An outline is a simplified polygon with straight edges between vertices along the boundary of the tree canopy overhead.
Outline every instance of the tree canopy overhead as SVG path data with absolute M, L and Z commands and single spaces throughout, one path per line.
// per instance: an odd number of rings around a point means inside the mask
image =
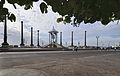
M 65 23 L 71 23 L 76 26 L 77 26 L 82 22 L 84 21 L 84 23 L 96 23 L 94 22 L 99 21 L 103 24 L 106 25 L 110 22 L 112 21 L 119 20 L 120 18 L 120 0 L 42 0 L 45 2 L 40 3 L 40 6 L 39 6 L 42 13 L 46 13 L 48 12 L 47 10 L 48 6 L 51 6 L 54 13 L 55 12 L 56 12 L 60 14 L 61 16 L 61 18 L 59 18 L 58 17 L 57 22 L 61 22 L 63 21 Z M 36 2 L 40 0 L 7 0 L 9 4 L 12 4 L 15 8 L 16 9 L 15 3 L 16 4 L 17 4 L 21 6 L 25 6 L 24 7 L 25 10 L 29 9 L 33 7 L 33 2 Z M 5 5 L 5 0 L 1 0 L 0 5 L 0 21 L 3 21 L 4 19 L 4 15 L 8 14 L 8 19 L 12 20 L 10 21 L 15 21 L 15 19 L 16 19 L 14 14 L 10 13 L 9 13 L 7 8 L 3 8 L 4 3 Z M 71 18 L 73 17 L 74 19 L 72 20 Z

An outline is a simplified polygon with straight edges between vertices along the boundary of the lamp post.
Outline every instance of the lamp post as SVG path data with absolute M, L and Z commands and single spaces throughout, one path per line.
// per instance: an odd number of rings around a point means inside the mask
M 78 41 L 78 47 L 80 47 L 80 41 Z
M 99 36 L 96 36 L 97 42 L 97 50 L 98 48 L 98 42 Z
M 66 48 L 67 46 L 67 42 L 65 42 Z
M 41 43 L 43 47 L 44 45 L 44 40 L 41 39 Z

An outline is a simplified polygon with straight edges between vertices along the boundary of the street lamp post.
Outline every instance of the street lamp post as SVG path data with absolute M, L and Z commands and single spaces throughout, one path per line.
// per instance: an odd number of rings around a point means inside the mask
M 78 47 L 80 47 L 80 41 L 78 41 Z
M 96 36 L 97 42 L 97 50 L 98 48 L 98 42 L 99 36 Z
M 67 42 L 65 42 L 66 48 L 67 46 Z
M 42 46 L 44 46 L 44 42 L 45 41 L 41 40 L 42 44 Z

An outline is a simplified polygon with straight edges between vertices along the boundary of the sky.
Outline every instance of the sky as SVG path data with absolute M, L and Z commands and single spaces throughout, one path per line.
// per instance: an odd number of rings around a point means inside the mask
M 106 46 L 118 44 L 120 41 L 120 23 L 117 24 L 117 22 L 110 22 L 107 26 L 103 25 L 99 22 L 95 22 L 94 24 L 85 24 L 82 22 L 79 27 L 72 27 L 74 26 L 70 24 L 58 23 L 56 22 L 57 18 L 61 17 L 58 13 L 54 13 L 51 8 L 51 6 L 48 7 L 48 13 L 46 14 L 42 14 L 39 7 L 40 3 L 44 1 L 40 0 L 38 1 L 40 2 L 35 2 L 32 9 L 26 10 L 24 10 L 24 7 L 21 7 L 16 4 L 17 8 L 18 9 L 14 9 L 13 5 L 11 5 L 7 3 L 3 6 L 9 8 L 9 10 L 10 12 L 15 14 L 16 18 L 16 22 L 11 22 L 8 20 L 7 19 L 8 41 L 9 45 L 19 45 L 20 43 L 20 33 L 21 21 L 23 21 L 24 27 L 24 35 L 25 43 L 26 45 L 30 45 L 30 28 L 33 27 L 34 33 L 34 45 L 38 44 L 37 43 L 37 30 L 40 30 L 40 43 L 41 45 L 43 41 L 45 46 L 49 41 L 49 36 L 48 31 L 52 30 L 53 26 L 54 26 L 57 31 L 62 32 L 63 32 L 63 44 L 64 46 L 69 46 L 71 42 L 71 31 L 74 31 L 74 45 L 78 45 L 78 43 L 79 41 L 81 46 L 84 45 L 84 32 L 87 31 L 87 45 L 90 46 L 96 46 L 96 40 L 97 42 L 96 36 L 99 36 L 99 46 Z M 0 22 L 0 46 L 3 42 L 3 35 L 4 23 L 2 22 Z M 59 37 L 60 33 L 58 33 L 58 44 L 59 42 Z M 66 44 L 67 41 L 67 45 Z

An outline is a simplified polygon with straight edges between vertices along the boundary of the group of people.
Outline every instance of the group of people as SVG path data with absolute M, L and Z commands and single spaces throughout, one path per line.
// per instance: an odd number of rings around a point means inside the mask
M 73 51 L 77 51 L 78 49 L 77 45 L 76 47 L 75 45 L 72 49 Z

